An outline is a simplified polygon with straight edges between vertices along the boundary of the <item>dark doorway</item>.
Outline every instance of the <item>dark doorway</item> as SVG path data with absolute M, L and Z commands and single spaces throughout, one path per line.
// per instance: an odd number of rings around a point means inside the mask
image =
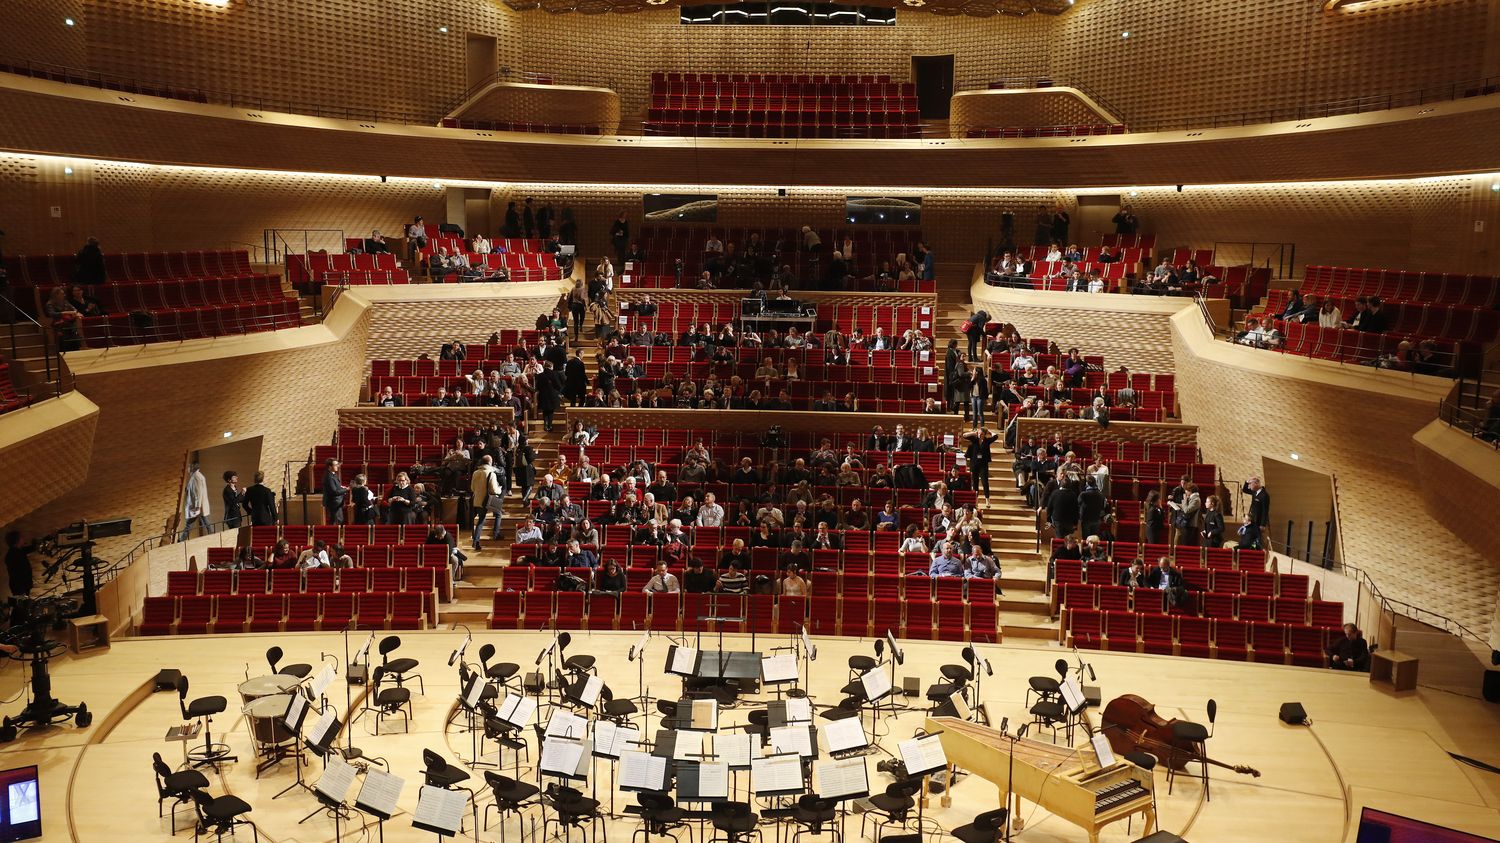
M 950 113 L 950 101 L 953 93 L 954 55 L 916 56 L 911 57 L 912 76 L 917 96 L 920 116 L 924 119 L 947 120 Z

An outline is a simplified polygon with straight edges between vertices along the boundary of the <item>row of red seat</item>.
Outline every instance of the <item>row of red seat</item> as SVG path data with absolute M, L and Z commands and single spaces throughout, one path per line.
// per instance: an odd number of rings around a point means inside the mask
M 107 281 L 150 280 L 184 278 L 244 277 L 253 274 L 248 252 L 244 250 L 197 250 L 164 252 L 104 254 Z M 25 255 L 8 256 L 4 264 L 13 285 L 63 284 L 72 282 L 76 256 L 70 254 Z
M 978 127 L 966 129 L 966 138 L 997 139 L 1028 138 L 1057 138 L 1098 136 L 1124 134 L 1126 130 L 1125 124 L 1091 124 L 1086 125 L 1027 127 Z
M 1137 265 L 1144 261 L 1151 261 L 1155 248 L 1139 246 L 1118 246 L 1106 242 L 1098 247 L 1089 247 L 1082 250 L 1084 264 L 1098 264 L 1102 249 L 1107 245 L 1118 260 L 1113 262 L 1133 266 Z M 1044 260 L 1051 249 L 1051 245 L 1022 245 L 1013 250 L 1017 256 L 1028 261 L 1039 262 Z M 1109 240 L 1111 236 L 1105 236 L 1105 241 Z M 1064 247 L 1071 244 L 1058 244 Z
M 8 362 L 0 361 L 0 413 L 6 412 L 30 405 L 30 401 L 28 397 L 17 392 L 11 379 Z
M 773 123 L 728 122 L 720 120 L 690 121 L 665 120 L 643 123 L 644 134 L 675 137 L 805 139 L 917 139 L 922 136 L 920 127 L 912 123 L 887 124 L 881 123 L 855 123 L 838 120 L 836 116 L 834 123 L 806 123 L 787 120 Z M 732 117 L 737 122 L 741 113 L 735 113 Z M 748 121 L 753 115 L 747 113 L 743 116 Z M 904 121 L 908 115 L 899 115 Z
M 915 83 L 897 81 L 886 75 L 843 75 L 811 74 L 789 75 L 709 73 L 680 73 L 656 72 L 651 75 L 650 91 L 653 98 L 683 96 L 751 98 L 759 97 L 916 97 Z
M 241 277 L 195 278 L 114 282 L 88 289 L 105 312 L 114 313 L 144 310 L 151 311 L 206 307 L 235 304 L 272 302 L 288 298 L 277 275 L 253 274 Z M 39 303 L 44 303 L 54 286 L 45 285 L 36 287 Z
M 1366 364 L 1380 357 L 1394 354 L 1402 341 L 1423 339 L 1418 337 L 1396 333 L 1372 333 L 1349 329 L 1324 328 L 1315 324 L 1281 321 L 1275 323 L 1284 336 L 1280 350 L 1297 355 L 1354 364 Z M 1478 344 L 1438 338 L 1434 340 L 1438 364 L 1460 374 L 1476 369 L 1480 362 L 1481 350 Z
M 684 273 L 690 281 L 703 271 L 706 244 L 711 237 L 723 243 L 726 249 L 733 243 L 739 255 L 745 255 L 753 235 L 759 238 L 761 255 L 768 260 L 780 253 L 779 262 L 798 268 L 804 256 L 801 251 L 804 236 L 798 227 L 757 227 L 649 223 L 642 227 L 637 242 L 648 256 L 644 264 L 636 268 L 637 274 L 674 276 L 676 259 L 684 261 Z M 844 252 L 847 240 L 852 254 L 844 256 L 854 275 L 873 274 L 883 261 L 894 261 L 898 254 L 914 255 L 916 243 L 923 242 L 921 229 L 873 226 L 847 229 L 814 228 L 822 244 L 824 262 L 830 260 L 834 251 Z
M 130 314 L 115 314 L 81 319 L 81 329 L 85 346 L 96 348 L 193 339 L 275 330 L 299 326 L 301 322 L 300 306 L 296 299 L 282 299 L 277 301 L 192 308 L 151 311 L 149 321 L 138 320 Z
M 1376 296 L 1390 302 L 1406 301 L 1433 304 L 1465 305 L 1483 308 L 1500 308 L 1500 287 L 1495 276 L 1371 268 L 1357 268 L 1310 265 L 1305 267 L 1302 289 L 1307 294 L 1329 295 L 1350 298 L 1362 296 Z
M 479 131 L 498 131 L 551 134 L 584 135 L 602 135 L 602 128 L 597 125 L 485 120 L 464 119 L 445 117 L 441 123 L 442 127 Z
M 1325 668 L 1327 647 L 1340 629 L 1259 621 L 1255 622 L 1173 615 L 1154 615 L 1120 611 L 1078 610 L 1070 614 L 1069 641 L 1078 648 L 1220 659 Z
M 0 71 L 34 78 L 140 95 L 175 99 L 204 104 L 210 100 L 204 91 L 116 77 L 107 77 L 96 73 L 79 71 L 52 65 L 36 66 L 29 63 L 18 63 L 0 62 Z
M 959 640 L 990 643 L 999 641 L 1000 632 L 996 602 L 988 601 L 944 603 L 828 596 L 796 597 L 750 595 L 739 597 L 685 593 L 657 593 L 625 592 L 617 597 L 570 592 L 533 591 L 529 592 L 496 591 L 489 623 L 491 629 L 534 629 L 553 622 L 559 629 L 648 629 L 659 632 L 713 631 L 722 627 L 699 619 L 707 616 L 744 618 L 744 622 L 721 622 L 723 631 L 789 634 L 804 626 L 810 634 L 855 636 L 884 635 L 887 631 L 900 637 L 923 640 Z
M 315 281 L 324 281 L 329 276 L 337 276 L 352 272 L 404 272 L 394 253 L 361 253 L 310 252 L 303 254 L 289 254 L 286 259 L 287 280 L 301 291 Z M 363 248 L 363 240 L 353 239 L 359 248 Z
M 434 567 L 395 567 L 369 566 L 339 569 L 315 568 L 304 571 L 297 568 L 230 570 L 235 547 L 210 547 L 208 558 L 211 567 L 201 572 L 190 570 L 168 572 L 167 594 L 175 596 L 195 595 L 325 593 L 338 591 L 351 593 L 376 592 L 434 592 L 438 589 L 439 569 Z
M 936 280 L 904 279 L 892 279 L 869 277 L 850 277 L 841 289 L 845 292 L 919 294 L 930 294 L 935 292 Z M 697 289 L 697 277 L 685 276 L 679 284 L 674 274 L 654 275 L 627 272 L 619 280 L 620 287 L 651 290 L 664 289 Z M 742 286 L 722 289 L 747 289 L 750 282 L 744 281 Z
M 1343 603 L 1336 601 L 1315 600 L 1305 596 L 1274 596 L 1246 593 L 1254 584 L 1249 578 L 1254 572 L 1228 572 L 1203 569 L 1183 569 L 1197 572 L 1198 580 L 1212 579 L 1215 588 L 1207 589 L 1189 586 L 1189 604 L 1176 608 L 1175 612 L 1208 617 L 1249 621 L 1274 621 L 1294 625 L 1339 626 L 1343 621 Z M 1124 586 L 1066 583 L 1059 585 L 1059 606 L 1064 610 L 1132 611 L 1139 614 L 1168 614 L 1161 591 L 1147 588 L 1130 589 Z
M 321 540 L 330 545 L 343 544 L 346 548 L 369 545 L 421 545 L 426 541 L 428 529 L 426 525 L 405 526 L 396 524 L 288 525 L 255 526 L 251 528 L 250 545 L 257 548 L 268 547 L 284 537 L 293 548 L 309 547 L 314 541 Z M 444 525 L 450 534 L 457 535 L 457 524 Z M 215 560 L 215 551 L 211 549 L 209 559 Z M 458 435 L 455 431 L 446 441 L 450 441 Z
M 765 358 L 771 358 L 778 367 L 784 368 L 788 361 L 795 360 L 800 367 L 825 367 L 831 369 L 840 369 L 844 367 L 823 363 L 823 349 L 772 347 L 764 348 L 745 346 L 730 349 L 730 353 L 740 362 L 759 365 Z M 919 351 L 884 350 L 878 351 L 852 350 L 853 365 L 867 365 L 880 369 L 897 366 L 916 367 L 933 365 L 934 355 L 932 351 Z M 679 367 L 693 363 L 698 349 L 688 346 L 654 346 L 632 345 L 625 347 L 624 354 L 642 365 L 659 364 Z M 888 340 L 894 341 L 900 338 L 887 336 Z
M 1391 319 L 1389 333 L 1403 334 L 1488 344 L 1500 333 L 1500 311 L 1466 305 L 1444 304 L 1426 304 L 1415 301 L 1382 303 L 1381 310 Z M 1291 290 L 1272 290 L 1267 300 L 1266 313 L 1281 314 L 1290 300 Z M 1326 295 L 1326 299 L 1331 301 L 1339 309 L 1344 320 L 1354 318 L 1354 298 L 1338 295 Z
M 198 635 L 249 632 L 343 630 L 353 622 L 360 630 L 418 630 L 427 628 L 435 616 L 430 613 L 430 595 L 419 592 L 398 592 L 192 595 L 147 597 L 144 602 L 139 635 L 194 634 Z
M 883 328 L 887 336 L 895 342 L 907 329 L 914 329 L 930 337 L 933 329 L 933 315 L 931 306 L 882 306 L 836 304 L 820 306 L 816 328 L 819 333 L 834 329 L 847 334 L 857 327 L 869 337 L 876 327 Z M 674 341 L 682 334 L 706 324 L 713 330 L 735 322 L 739 316 L 739 302 L 657 302 L 658 311 L 649 323 L 652 330 L 669 334 Z M 630 319 L 632 325 L 636 324 L 632 302 L 622 302 L 619 317 Z M 820 352 L 811 349 L 807 354 L 820 357 Z M 1045 340 L 1041 349 L 1046 350 Z

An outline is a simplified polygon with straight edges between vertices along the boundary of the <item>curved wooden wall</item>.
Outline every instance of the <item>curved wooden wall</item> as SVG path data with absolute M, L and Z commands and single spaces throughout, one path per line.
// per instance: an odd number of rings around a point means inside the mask
M 1042 127 L 1108 124 L 1120 123 L 1122 119 L 1110 113 L 1084 93 L 1068 86 L 1036 89 L 1011 89 L 964 91 L 956 93 L 951 99 L 949 126 L 953 137 L 962 139 L 970 128 Z
M 598 126 L 605 135 L 614 134 L 620 123 L 620 97 L 614 91 L 604 88 L 578 86 L 496 82 L 477 93 L 448 116 L 460 119 L 520 123 L 532 123 Z
M 27 513 L 68 493 L 84 482 L 94 450 L 94 440 L 101 409 L 76 390 L 60 397 L 0 415 L 0 477 L 6 477 L 7 494 L 0 496 L 0 525 L 9 524 Z
M 990 185 L 1040 188 L 1273 182 L 1489 172 L 1496 167 L 1492 139 L 1500 134 L 1500 95 L 1392 111 L 1250 127 L 1048 140 L 815 141 L 732 140 L 506 135 L 280 115 L 118 94 L 0 74 L 0 112 L 29 116 L 0 124 L 0 150 L 204 166 L 495 181 L 555 181 L 560 175 L 578 183 L 690 185 L 694 184 L 891 186 L 893 178 L 915 188 Z

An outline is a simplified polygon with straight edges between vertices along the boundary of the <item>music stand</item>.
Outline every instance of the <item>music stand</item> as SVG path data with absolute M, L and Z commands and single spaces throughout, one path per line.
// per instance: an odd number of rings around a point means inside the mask
M 528 697 L 519 694 L 509 693 L 497 708 L 495 719 L 516 737 L 511 739 L 515 760 L 513 778 L 520 779 L 520 751 L 525 748 L 525 729 L 531 725 L 536 709 L 536 702 Z M 497 742 L 504 748 L 504 738 Z
M 850 758 L 813 761 L 813 772 L 817 793 L 824 798 L 835 800 L 839 804 L 840 818 L 839 837 L 843 836 L 849 801 L 868 798 L 870 794 L 868 767 L 863 755 Z M 857 718 L 838 722 L 858 724 Z
M 353 804 L 356 809 L 377 819 L 379 828 L 381 843 L 384 839 L 383 834 L 384 823 L 392 817 L 397 809 L 397 802 L 406 781 L 400 777 L 385 771 L 370 769 Z
M 466 798 L 464 790 L 451 790 L 423 784 L 419 792 L 418 803 L 413 816 L 413 827 L 434 833 L 439 838 L 456 836 L 459 832 L 463 817 Z
M 908 777 L 919 777 L 921 781 L 921 797 L 918 803 L 918 833 L 923 835 L 924 811 L 928 789 L 927 777 L 933 773 L 948 767 L 948 762 L 940 738 L 940 732 L 920 735 L 898 744 L 898 750 L 907 770 Z
M 333 709 L 329 707 L 322 711 L 318 720 L 309 731 L 306 744 L 308 749 L 316 756 L 324 760 L 325 775 L 330 764 L 330 755 L 337 756 L 337 760 L 342 763 L 343 759 L 336 745 L 337 738 L 342 726 Z M 299 824 L 304 823 L 324 808 L 320 807 L 300 820 Z
M 344 803 L 356 777 L 356 770 L 335 754 L 326 758 L 324 772 L 312 790 L 313 794 L 333 818 L 335 827 L 334 840 L 341 840 L 341 820 L 347 817 L 353 818 Z
M 498 753 L 496 762 L 483 761 L 481 756 L 482 742 L 482 720 L 476 726 L 476 718 L 482 717 L 478 710 L 485 691 L 491 685 L 491 681 L 477 670 L 471 676 L 468 686 L 464 688 L 459 700 L 459 706 L 465 712 L 468 730 L 471 736 L 471 752 L 473 760 L 469 762 L 471 767 L 500 767 Z
M 283 722 L 294 735 L 295 747 L 294 751 L 296 781 L 272 797 L 273 800 L 300 786 L 307 789 L 302 770 L 305 761 L 302 750 L 303 743 L 302 728 L 309 706 L 308 700 L 298 691 L 294 689 L 282 718 Z
M 592 746 L 592 757 L 605 759 L 609 766 L 610 774 L 610 816 L 617 816 L 615 810 L 616 772 L 615 766 L 623 752 L 627 751 L 629 747 L 640 744 L 641 731 L 632 726 L 622 726 L 607 720 L 597 720 L 594 724 L 594 730 Z

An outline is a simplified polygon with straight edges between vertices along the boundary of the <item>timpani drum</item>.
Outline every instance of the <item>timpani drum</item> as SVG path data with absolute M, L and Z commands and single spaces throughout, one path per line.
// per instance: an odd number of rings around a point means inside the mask
M 259 697 L 249 702 L 243 710 L 248 720 L 253 738 L 258 746 L 279 744 L 293 739 L 295 735 L 285 724 L 284 717 L 293 695 L 284 693 Z
M 239 685 L 238 690 L 244 706 L 256 699 L 276 695 L 284 695 L 299 684 L 299 680 L 295 677 L 279 674 L 270 674 L 247 680 Z

